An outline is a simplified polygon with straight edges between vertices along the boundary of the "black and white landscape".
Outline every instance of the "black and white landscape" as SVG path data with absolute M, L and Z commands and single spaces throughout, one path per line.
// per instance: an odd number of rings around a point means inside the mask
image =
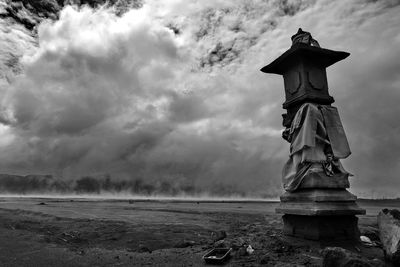
M 384 208 L 399 208 L 400 174 L 400 75 L 400 2 L 396 0 L 317 1 L 261 0 L 242 1 L 160 0 L 42 0 L 0 0 L 0 266 L 169 266 L 203 266 L 202 256 L 213 246 L 236 247 L 232 266 L 290 265 L 319 266 L 324 261 L 320 245 L 288 239 L 281 234 L 281 217 L 273 212 L 283 191 L 281 181 L 282 168 L 288 157 L 289 145 L 282 138 L 282 103 L 286 100 L 281 76 L 262 73 L 260 69 L 292 46 L 290 38 L 300 28 L 311 33 L 322 48 L 349 52 L 351 56 L 327 69 L 329 90 L 335 101 L 353 154 L 341 163 L 355 176 L 350 178 L 350 191 L 362 199 L 358 204 L 368 212 L 359 218 L 360 233 L 379 243 L 376 215 Z M 370 260 L 384 260 L 379 246 L 352 248 Z M 239 250 L 249 245 L 254 248 L 254 253 Z M 224 231 L 227 237 L 217 238 Z

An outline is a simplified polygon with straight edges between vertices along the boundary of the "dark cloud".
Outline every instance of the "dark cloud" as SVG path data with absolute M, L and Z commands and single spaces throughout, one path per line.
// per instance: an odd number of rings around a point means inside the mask
M 259 196 L 278 196 L 281 190 L 280 179 L 282 167 L 288 156 L 288 145 L 281 137 L 281 104 L 284 100 L 282 77 L 262 74 L 259 69 L 289 48 L 291 35 L 300 27 L 311 32 L 323 47 L 351 52 L 351 57 L 328 69 L 330 92 L 335 98 L 354 154 L 343 164 L 356 175 L 351 188 L 363 196 L 395 196 L 400 185 L 397 178 L 400 159 L 397 121 L 400 78 L 398 72 L 400 59 L 398 7 L 385 1 L 355 1 L 350 3 L 327 1 L 254 1 L 245 4 L 239 1 L 148 1 L 139 9 L 116 14 L 112 8 L 103 7 L 98 9 L 65 7 L 56 22 L 45 21 L 38 27 L 39 44 L 22 34 L 20 46 L 16 48 L 24 56 L 20 62 L 23 72 L 1 85 L 1 107 L 0 146 L 3 152 L 0 156 L 0 167 L 7 173 L 51 173 L 61 182 L 85 177 L 79 184 L 70 183 L 62 187 L 99 191 L 109 188 L 131 187 L 133 193 L 148 192 L 176 194 L 180 190 L 185 193 L 214 193 Z M 5 41 L 19 40 L 15 33 Z

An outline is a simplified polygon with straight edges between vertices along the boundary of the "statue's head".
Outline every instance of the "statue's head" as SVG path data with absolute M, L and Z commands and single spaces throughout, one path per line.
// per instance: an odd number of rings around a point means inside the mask
M 291 38 L 292 42 L 292 46 L 298 43 L 303 43 L 312 46 L 320 47 L 319 43 L 314 39 L 312 37 L 310 33 L 302 30 L 300 27 L 298 31 L 295 35 L 294 34 Z

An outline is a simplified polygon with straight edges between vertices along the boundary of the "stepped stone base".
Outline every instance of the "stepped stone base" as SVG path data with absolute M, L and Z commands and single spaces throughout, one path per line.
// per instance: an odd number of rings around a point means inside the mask
M 319 216 L 328 216 L 351 215 L 360 215 L 365 214 L 365 210 L 359 207 L 356 203 L 356 196 L 344 189 L 304 189 L 292 193 L 288 192 L 285 193 L 280 197 L 281 201 L 280 206 L 276 209 L 276 213 L 296 215 Z
M 358 223 L 358 219 L 355 215 L 341 216 L 316 216 L 294 215 L 285 214 L 283 217 L 284 226 L 283 231 L 285 235 L 287 235 L 311 240 L 332 241 L 358 241 L 360 235 L 357 223 Z
M 322 179 L 322 183 L 318 188 L 300 187 L 296 192 L 287 192 L 282 195 L 280 205 L 276 210 L 277 213 L 285 214 L 283 216 L 284 227 L 283 230 L 284 234 L 297 237 L 314 240 L 324 240 L 337 241 L 341 240 L 354 241 L 359 241 L 358 218 L 354 215 L 360 215 L 365 214 L 365 210 L 359 207 L 356 202 L 357 197 L 346 190 L 347 184 L 347 176 L 339 180 L 332 180 Z M 318 182 L 311 176 L 307 183 L 315 185 Z

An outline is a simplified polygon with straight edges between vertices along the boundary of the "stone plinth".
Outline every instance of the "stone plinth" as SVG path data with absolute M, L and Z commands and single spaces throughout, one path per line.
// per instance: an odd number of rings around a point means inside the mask
M 354 215 L 360 215 L 365 214 L 365 210 L 359 207 L 356 202 L 357 197 L 346 190 L 349 186 L 348 179 L 348 175 L 341 174 L 334 177 L 329 177 L 321 173 L 319 174 L 313 174 L 305 178 L 299 189 L 294 192 L 285 192 L 280 198 L 281 201 L 280 205 L 276 210 L 277 213 L 284 214 L 283 218 L 284 226 L 283 231 L 287 235 L 314 240 L 350 240 L 357 241 L 359 238 L 359 231 L 357 225 L 358 218 Z
M 341 216 L 312 216 L 294 215 L 286 214 L 282 216 L 284 224 L 283 231 L 285 235 L 293 236 L 306 239 L 313 240 L 338 241 L 355 241 L 359 239 L 360 234 L 357 225 L 358 219 L 355 215 Z

